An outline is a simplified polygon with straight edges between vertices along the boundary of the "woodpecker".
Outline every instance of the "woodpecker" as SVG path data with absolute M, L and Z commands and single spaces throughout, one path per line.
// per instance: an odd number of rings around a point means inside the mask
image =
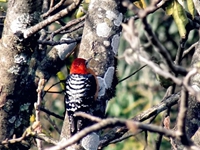
M 89 113 L 90 106 L 91 107 L 92 107 L 97 97 L 98 91 L 98 84 L 95 73 L 88 67 L 88 63 L 89 62 L 84 59 L 80 58 L 76 58 L 72 63 L 70 70 L 70 74 L 68 76 L 66 80 L 65 103 L 66 110 L 68 114 L 69 118 L 70 130 L 72 135 L 81 130 L 85 127 L 88 126 L 89 121 L 85 121 L 83 118 L 74 116 L 74 113 L 80 111 L 82 112 Z

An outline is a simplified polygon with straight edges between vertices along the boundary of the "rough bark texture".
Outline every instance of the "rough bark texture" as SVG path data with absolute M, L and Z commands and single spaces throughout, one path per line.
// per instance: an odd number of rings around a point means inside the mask
M 8 7 L 6 19 L 4 26 L 3 34 L 0 43 L 0 107 L 0 141 L 10 138 L 15 134 L 17 137 L 21 136 L 24 130 L 29 124 L 29 117 L 32 112 L 33 104 L 36 99 L 36 88 L 34 82 L 34 73 L 36 61 L 35 57 L 38 55 L 35 53 L 37 38 L 37 36 L 33 36 L 25 40 L 21 39 L 16 36 L 17 33 L 38 22 L 39 18 L 39 11 L 41 11 L 41 0 L 10 0 L 8 3 Z M 11 150 L 13 146 L 13 148 L 18 149 L 22 149 L 21 146 L 12 145 Z M 5 147 L 0 146 L 0 149 L 4 149 Z
M 186 128 L 186 133 L 188 138 L 192 138 L 192 137 L 199 128 L 200 124 L 200 105 L 199 101 L 196 100 L 195 97 L 190 95 L 188 99 L 188 107 L 187 112 L 186 125 L 185 130 Z M 200 42 L 199 42 L 195 50 L 195 52 L 192 59 L 191 67 L 199 67 L 200 55 Z M 193 76 L 191 80 L 191 84 L 196 91 L 200 91 L 200 75 L 198 72 L 197 74 Z M 180 142 L 180 141 L 175 140 L 176 148 L 179 150 L 185 149 L 184 148 L 184 147 Z M 199 132 L 197 132 L 195 136 L 195 138 L 193 138 L 194 142 L 198 145 L 199 139 Z M 173 147 L 172 149 L 174 149 Z
M 95 107 L 91 108 L 91 114 L 103 118 L 105 114 L 106 102 L 114 96 L 115 92 L 115 87 L 117 83 L 117 79 L 115 71 L 117 62 L 115 58 L 117 54 L 118 47 L 121 30 L 121 24 L 123 17 L 119 1 L 115 0 L 91 0 L 88 10 L 88 14 L 85 21 L 84 29 L 78 57 L 83 58 L 87 60 L 90 59 L 89 64 L 90 68 L 95 71 L 98 79 L 98 83 L 100 88 L 98 96 L 98 99 L 95 104 Z M 69 133 L 65 130 L 63 130 L 60 137 L 67 137 L 66 134 Z M 69 121 L 65 119 L 63 127 L 67 127 Z
M 95 109 L 96 113 L 94 113 L 96 116 L 103 117 L 105 112 L 106 102 L 114 96 L 115 92 L 115 87 L 117 82 L 115 73 L 116 67 L 116 61 L 115 57 L 117 54 L 121 29 L 121 23 L 124 15 L 120 11 L 120 2 L 113 0 L 92 0 L 89 6 L 88 13 L 85 24 L 79 54 L 78 56 L 87 59 L 91 59 L 89 63 L 90 68 L 94 70 L 98 78 L 100 89 L 97 103 L 99 103 Z
M 189 100 L 189 106 L 187 116 L 187 134 L 189 137 L 190 139 L 193 135 L 198 129 L 200 125 L 200 103 L 195 98 L 191 96 Z M 194 53 L 191 65 L 191 67 L 199 67 L 200 57 L 200 40 L 195 50 L 195 53 Z M 191 83 L 191 84 L 195 90 L 200 91 L 200 73 L 198 73 L 192 78 Z

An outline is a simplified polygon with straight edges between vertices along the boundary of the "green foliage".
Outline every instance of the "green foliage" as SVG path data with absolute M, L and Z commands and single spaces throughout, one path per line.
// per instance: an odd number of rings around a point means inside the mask
M 109 101 L 107 109 L 107 112 L 110 117 L 131 118 L 132 118 L 143 111 L 149 108 L 153 105 L 158 104 L 162 94 L 162 90 L 159 92 L 160 94 L 157 93 L 157 90 L 153 90 L 158 86 L 158 82 L 155 78 L 155 77 L 149 68 L 144 68 L 144 69 L 136 74 L 130 78 L 117 85 L 117 88 L 116 97 Z M 144 136 L 139 137 L 141 138 L 136 137 L 132 137 L 122 142 L 108 146 L 105 150 L 138 150 L 143 149 L 144 143 Z M 136 63 L 132 65 L 128 65 L 124 60 L 119 60 L 118 65 L 118 75 L 120 79 L 121 79 L 129 75 L 133 72 L 139 68 L 139 64 Z M 126 42 L 122 40 L 121 40 L 120 44 L 119 55 L 119 57 L 128 46 Z M 162 117 L 155 121 L 159 122 L 161 118 Z
M 135 75 L 119 84 L 117 86 L 116 96 L 111 100 L 109 101 L 106 114 L 107 113 L 109 117 L 132 118 L 138 114 L 150 108 L 154 105 L 159 104 L 165 92 L 165 90 L 156 79 L 155 75 L 150 68 L 146 67 Z M 178 46 L 180 38 L 178 29 L 172 17 L 167 15 L 163 10 L 159 10 L 154 13 L 148 16 L 148 21 L 158 38 L 162 43 L 169 51 L 174 59 Z M 112 144 L 105 148 L 105 150 L 140 150 L 144 149 L 145 143 L 144 137 L 144 133 L 127 139 L 123 141 L 116 144 Z M 63 95 L 59 95 L 54 93 L 55 94 L 47 94 L 45 97 L 46 102 L 45 105 L 49 110 L 54 112 L 62 116 L 64 111 L 64 99 Z M 119 59 L 117 71 L 119 79 L 126 77 L 139 68 L 141 66 L 135 62 L 134 64 L 130 65 L 127 64 L 124 59 Z M 43 123 L 46 131 L 50 132 L 52 137 L 60 137 L 51 124 L 44 118 Z M 139 19 L 136 23 L 138 27 L 138 31 L 141 41 L 141 45 L 144 45 L 148 42 L 144 34 L 144 30 Z M 158 135 L 149 133 L 148 134 L 148 139 L 149 149 L 153 149 L 155 140 Z M 118 56 L 122 56 L 126 48 L 131 47 L 122 39 L 120 43 L 119 51 Z M 188 46 L 192 44 L 197 38 L 197 32 L 192 32 L 189 36 L 188 42 Z M 154 52 L 152 46 L 147 46 L 143 48 L 150 54 L 157 57 L 159 55 Z M 170 145 L 168 140 L 164 139 L 161 144 L 161 149 L 170 149 Z M 62 121 L 53 117 L 50 118 L 55 121 L 57 126 L 60 128 L 62 127 Z M 155 118 L 153 124 L 159 125 L 161 121 L 162 114 Z M 61 91 L 64 86 L 61 88 L 59 84 L 57 86 L 50 90 L 55 91 Z M 54 79 L 49 81 L 49 85 L 51 85 L 59 81 Z M 127 12 L 128 17 L 134 14 L 131 12 Z M 67 22 L 71 18 L 64 18 L 63 20 Z M 63 75 L 58 75 L 61 81 L 63 79 Z M 192 12 L 192 8 L 187 8 L 190 9 Z M 171 10 L 172 12 L 176 10 Z M 185 17 L 183 15 L 183 20 Z
M 161 86 L 152 70 L 146 67 L 141 71 L 137 73 L 137 74 L 117 85 L 117 90 L 115 98 L 109 101 L 107 111 L 108 116 L 112 117 L 127 118 L 131 118 L 153 106 L 159 104 L 166 90 Z M 172 56 L 172 58 L 175 58 L 180 40 L 179 31 L 175 22 L 174 21 L 172 16 L 168 16 L 164 11 L 159 10 L 154 13 L 148 16 L 148 21 L 156 35 L 161 42 L 167 49 Z M 145 143 L 144 136 L 144 132 L 138 136 L 129 138 L 121 142 L 114 144 L 109 145 L 109 146 L 103 149 L 107 150 L 137 150 L 144 149 Z M 124 59 L 119 59 L 118 64 L 117 71 L 119 79 L 126 77 L 139 68 L 139 65 L 136 61 L 134 64 L 130 65 L 127 64 Z M 140 35 L 141 45 L 144 46 L 148 42 L 145 36 L 143 27 L 139 19 L 136 22 L 138 29 L 139 37 Z M 157 135 L 148 132 L 148 148 L 151 150 L 155 149 L 155 142 Z M 186 48 L 198 40 L 198 32 L 190 32 L 189 36 L 187 41 Z M 119 52 L 118 55 L 122 56 L 125 49 L 131 47 L 122 39 L 120 42 Z M 152 45 L 144 47 L 147 52 L 152 56 L 159 58 L 159 55 L 154 51 Z M 160 149 L 170 149 L 170 143 L 167 138 L 163 138 Z M 153 124 L 160 125 L 162 118 L 162 114 L 158 115 L 153 122 Z M 173 109 L 172 114 L 172 125 L 175 121 L 177 109 Z M 184 59 L 185 65 L 192 58 Z M 132 12 L 127 12 L 128 16 L 130 16 Z
M 8 1 L 6 0 L 0 0 L 0 4 L 1 2 L 5 3 Z
M 187 34 L 188 31 L 186 30 L 186 26 L 188 23 L 188 18 L 186 14 L 187 9 L 188 9 L 188 10 L 194 19 L 195 10 L 194 5 L 194 4 L 192 0 L 187 0 L 187 3 L 185 4 L 185 0 L 184 2 L 183 0 L 181 4 L 180 1 L 176 0 L 172 0 L 168 2 L 167 1 L 166 9 L 165 7 L 166 11 L 166 12 L 168 15 L 172 15 L 175 22 L 178 28 L 180 36 L 182 37 L 180 38 L 185 38 Z M 187 6 L 187 8 L 186 7 L 185 5 L 188 5 Z
M 187 0 L 187 6 L 189 11 L 193 18 L 194 18 L 195 13 L 195 9 L 193 0 Z
M 76 14 L 75 12 L 76 16 L 75 14 L 76 18 L 79 18 L 85 15 L 87 12 L 90 1 L 90 0 L 89 1 L 85 0 L 83 0 L 76 12 Z

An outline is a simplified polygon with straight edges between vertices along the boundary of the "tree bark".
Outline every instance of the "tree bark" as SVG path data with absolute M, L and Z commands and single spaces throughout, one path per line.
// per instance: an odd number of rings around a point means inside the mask
M 20 39 L 20 32 L 31 26 L 35 24 L 39 21 L 39 12 L 41 12 L 42 0 L 10 0 L 8 3 L 8 8 L 1 41 L 0 42 L 0 106 L 0 142 L 15 135 L 18 137 L 22 135 L 23 132 L 29 124 L 29 119 L 32 112 L 33 104 L 36 100 L 36 87 L 34 81 L 35 77 L 34 75 L 35 71 L 35 67 L 37 63 L 36 58 L 37 57 L 36 48 L 38 36 L 35 35 L 27 39 Z M 28 147 L 25 147 L 20 144 L 14 144 L 8 148 L 20 149 L 24 148 L 28 149 Z M 6 148 L 0 145 L 0 149 L 6 149 Z
M 99 88 L 99 92 L 97 100 L 94 107 L 90 111 L 92 115 L 97 116 L 101 118 L 104 118 L 107 101 L 111 99 L 115 94 L 115 88 L 117 83 L 116 70 L 116 66 L 117 62 L 116 59 L 120 36 L 121 30 L 121 26 L 123 15 L 120 2 L 116 0 L 92 0 L 89 5 L 87 16 L 85 22 L 82 39 L 80 46 L 80 51 L 79 49 L 78 57 L 83 58 L 87 60 L 90 59 L 89 63 L 89 67 L 94 70 L 98 80 Z M 68 129 L 68 121 L 66 118 L 64 121 L 62 132 L 61 135 L 61 140 L 63 137 L 68 138 L 70 137 L 66 135 L 69 133 L 66 129 Z M 82 149 L 74 145 L 73 147 L 76 149 Z
M 122 9 L 119 1 L 115 0 L 95 0 L 90 3 L 88 11 L 88 16 L 87 16 L 84 28 L 83 35 L 78 56 L 85 59 L 92 59 L 89 61 L 89 65 L 92 70 L 94 70 L 97 76 L 100 89 L 98 95 L 98 99 L 94 114 L 95 116 L 104 117 L 105 112 L 106 102 L 112 98 L 115 94 L 115 88 L 117 83 L 116 72 L 115 74 L 117 62 L 115 58 L 117 55 L 117 51 L 118 49 L 121 30 L 121 25 L 123 17 Z

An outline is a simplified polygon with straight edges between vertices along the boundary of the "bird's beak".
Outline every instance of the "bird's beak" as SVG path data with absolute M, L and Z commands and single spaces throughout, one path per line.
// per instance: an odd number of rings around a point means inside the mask
M 89 63 L 92 59 L 93 58 L 89 58 L 88 61 L 87 59 L 85 63 L 87 68 L 88 68 Z

